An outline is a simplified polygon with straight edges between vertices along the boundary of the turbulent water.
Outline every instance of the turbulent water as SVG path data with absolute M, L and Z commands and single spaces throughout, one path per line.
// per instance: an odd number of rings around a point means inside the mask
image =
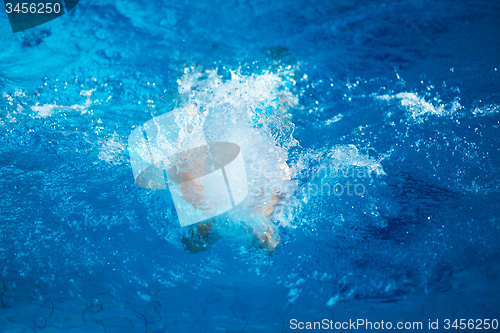
M 373 321 L 422 321 L 426 326 L 428 319 L 500 319 L 500 269 L 498 240 L 500 235 L 500 56 L 500 5 L 494 1 L 389 1 L 382 3 L 365 1 L 193 2 L 113 1 L 81 1 L 73 11 L 43 26 L 12 35 L 6 15 L 0 17 L 0 249 L 0 332 L 276 332 L 289 331 L 292 317 L 302 321 L 369 319 Z M 218 218 L 213 225 L 216 236 L 204 252 L 188 253 L 170 196 L 136 187 L 129 160 L 128 135 L 148 120 L 175 109 L 190 107 L 203 112 L 207 139 L 237 142 L 245 159 L 250 187 L 272 189 L 264 195 L 254 192 L 243 205 Z M 280 241 L 274 252 L 255 246 L 255 238 L 239 226 L 256 222 L 249 208 L 269 199 L 278 188 L 282 196 L 269 219 Z

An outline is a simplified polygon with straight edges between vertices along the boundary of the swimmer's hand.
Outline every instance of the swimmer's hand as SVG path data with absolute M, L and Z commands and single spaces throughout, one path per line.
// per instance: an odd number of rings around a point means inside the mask
M 274 250 L 279 243 L 280 241 L 280 236 L 269 226 L 267 230 L 263 232 L 256 232 L 254 229 L 254 235 L 258 241 L 259 242 L 258 247 L 262 249 L 266 249 L 270 252 L 274 251 Z

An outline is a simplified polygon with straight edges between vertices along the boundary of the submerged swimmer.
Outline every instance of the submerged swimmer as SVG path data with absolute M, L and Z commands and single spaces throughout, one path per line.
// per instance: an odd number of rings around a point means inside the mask
M 171 109 L 173 101 L 177 102 L 173 110 L 157 116 L 134 130 L 129 139 L 129 146 L 136 185 L 149 189 L 169 189 L 181 224 L 184 234 L 182 241 L 187 251 L 194 252 L 204 250 L 221 235 L 250 238 L 256 247 L 272 250 L 281 242 L 275 225 L 288 225 L 296 203 L 293 193 L 296 184 L 291 181 L 291 172 L 287 164 L 288 148 L 297 144 L 292 136 L 293 124 L 287 121 L 287 110 L 299 101 L 286 85 L 295 82 L 270 73 L 245 77 L 231 70 L 231 80 L 223 81 L 216 70 L 204 72 L 186 68 L 182 77 L 178 81 L 178 96 L 156 106 L 162 109 Z M 236 145 L 238 151 L 236 158 L 223 158 L 223 163 L 215 164 L 211 150 L 218 144 Z M 230 178 L 221 180 L 225 167 L 234 163 Z M 248 174 L 257 163 L 262 167 L 256 174 Z
M 246 233 L 251 233 L 254 238 L 254 244 L 257 248 L 266 249 L 271 252 L 276 248 L 280 241 L 280 237 L 273 228 L 272 223 L 269 218 L 278 202 L 279 198 L 277 195 L 273 195 L 270 202 L 260 205 L 255 212 L 257 219 L 260 217 L 261 223 L 260 228 L 253 227 L 249 229 L 245 227 Z M 217 240 L 217 236 L 213 230 L 214 219 L 193 225 L 192 225 L 184 235 L 182 241 L 186 250 L 192 253 L 206 250 L 210 244 Z
M 271 220 L 276 209 L 284 200 L 284 195 L 277 190 L 283 187 L 283 183 L 291 179 L 289 166 L 284 162 L 279 162 L 279 159 L 262 160 L 269 156 L 270 147 L 266 144 L 263 148 L 264 152 L 256 152 L 259 162 L 278 171 L 271 174 L 279 174 L 279 178 L 266 176 L 269 172 L 258 175 L 257 179 L 253 178 L 251 182 L 252 192 L 240 206 L 238 212 L 229 218 L 240 224 L 245 232 L 251 236 L 256 247 L 272 251 L 279 244 L 280 238 Z M 197 162 L 203 159 L 198 155 L 193 155 L 193 153 L 185 152 L 176 155 L 175 161 L 170 164 L 170 170 L 174 170 L 178 178 L 182 179 L 175 184 L 175 189 L 182 200 L 188 203 L 198 211 L 212 211 L 217 205 L 212 192 L 214 190 L 197 176 L 204 174 L 204 170 L 207 166 L 206 162 Z M 196 252 L 204 250 L 218 238 L 215 226 L 217 217 L 187 227 L 182 239 L 185 249 L 190 252 Z M 192 115 L 196 113 L 191 106 L 178 108 L 179 112 Z M 184 146 L 183 142 L 178 142 L 177 146 Z M 186 137 L 180 136 L 180 140 L 186 140 Z

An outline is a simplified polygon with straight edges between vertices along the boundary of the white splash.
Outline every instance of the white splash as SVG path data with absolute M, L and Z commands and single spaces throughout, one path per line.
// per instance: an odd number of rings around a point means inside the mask
M 186 68 L 181 78 L 177 81 L 180 100 L 177 107 L 192 113 L 194 108 L 202 114 L 204 119 L 203 131 L 207 142 L 223 141 L 239 144 L 245 162 L 249 191 L 248 199 L 241 204 L 231 218 L 243 222 L 256 230 L 262 227 L 264 233 L 267 226 L 259 226 L 264 215 L 283 226 L 290 224 L 293 214 L 286 209 L 293 209 L 294 203 L 293 193 L 294 183 L 291 179 L 292 169 L 287 165 L 288 149 L 298 144 L 292 135 L 294 126 L 289 119 L 289 109 L 298 105 L 298 97 L 292 92 L 294 72 L 290 67 L 277 73 L 266 71 L 261 74 L 244 75 L 239 71 L 230 71 L 232 77 L 226 80 L 214 70 L 202 71 L 201 67 Z M 273 204 L 278 201 L 286 201 L 285 205 Z M 274 192 L 278 188 L 283 191 L 279 195 Z
M 353 145 L 338 145 L 340 146 L 333 147 L 327 155 L 330 160 L 329 162 L 339 168 L 353 166 L 358 167 L 365 168 L 370 176 L 374 175 L 378 177 L 386 174 L 381 163 L 385 158 L 389 157 L 389 153 L 383 155 L 377 159 L 374 158 L 366 154 L 361 153 L 357 147 Z
M 101 160 L 110 164 L 117 165 L 124 163 L 129 159 L 126 153 L 126 149 L 125 145 L 116 134 L 111 136 L 101 143 L 101 146 L 99 150 L 98 158 Z
M 475 107 L 473 111 L 472 112 L 473 116 L 478 117 L 485 116 L 489 116 L 494 115 L 500 112 L 500 105 L 491 104 L 486 106 L 480 107 Z
M 88 108 L 91 106 L 92 102 L 91 97 L 92 93 L 95 89 L 91 90 L 82 90 L 79 94 L 83 96 L 87 96 L 85 103 L 81 105 L 77 104 L 68 106 L 53 104 L 48 104 L 40 105 L 37 103 L 33 106 L 31 106 L 31 110 L 34 111 L 37 115 L 39 117 L 45 118 L 56 114 L 62 111 L 80 111 L 81 114 L 84 114 L 88 112 Z
M 407 112 L 408 117 L 414 120 L 418 123 L 422 123 L 430 116 L 444 117 L 452 115 L 463 108 L 457 99 L 450 104 L 446 104 L 434 98 L 434 103 L 427 101 L 424 97 L 412 92 L 403 92 L 395 95 L 382 95 L 376 96 L 377 99 L 389 101 L 396 99 L 400 100 L 400 103 Z

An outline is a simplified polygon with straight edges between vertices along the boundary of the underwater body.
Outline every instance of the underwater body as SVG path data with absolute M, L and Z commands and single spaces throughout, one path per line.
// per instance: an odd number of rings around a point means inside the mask
M 444 331 L 469 329 L 446 328 L 446 320 L 489 320 L 489 333 L 500 319 L 500 74 L 500 4 L 496 1 L 248 1 L 207 1 L 157 2 L 138 0 L 81 1 L 68 13 L 46 24 L 13 35 L 5 13 L 0 15 L 0 332 L 285 332 L 306 330 L 308 322 L 364 322 L 422 323 L 422 328 L 410 324 L 405 331 Z M 236 142 L 241 149 L 249 185 L 248 196 L 240 205 L 215 218 L 201 249 L 188 250 L 189 227 L 182 227 L 169 192 L 137 187 L 130 161 L 129 135 L 141 125 L 166 113 L 195 108 L 204 116 L 206 141 Z M 274 241 L 272 246 L 262 246 L 262 236 L 268 229 Z M 429 330 L 429 321 L 438 323 L 438 328 Z M 360 325 L 361 331 L 379 330 Z

